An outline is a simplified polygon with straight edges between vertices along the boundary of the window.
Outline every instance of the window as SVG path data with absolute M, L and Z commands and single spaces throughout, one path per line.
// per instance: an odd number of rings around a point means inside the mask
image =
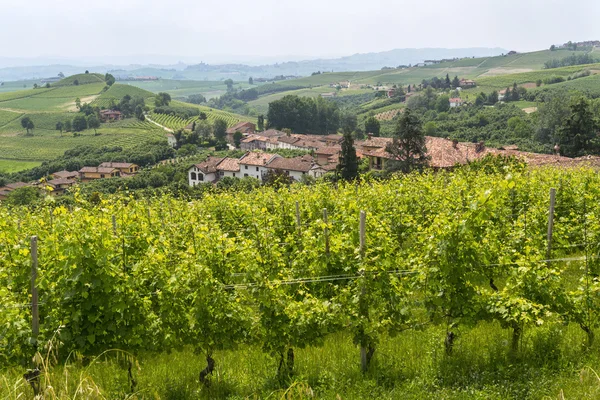
M 246 164 L 245 169 L 248 170 L 248 166 Z
M 224 175 L 224 171 L 220 171 L 219 174 L 220 177 L 223 177 Z
M 105 176 L 106 175 L 102 174 L 101 173 L 100 178 L 105 178 Z
M 244 177 L 248 177 L 248 174 L 246 173 L 245 172 Z
M 196 173 L 194 172 L 191 173 L 191 178 L 192 180 L 196 180 L 197 178 Z
M 233 173 L 233 177 L 236 177 L 236 173 Z
M 198 176 L 198 180 L 200 181 L 204 181 L 204 175 L 201 173 L 199 173 Z
M 258 172 L 259 171 L 259 167 L 256 167 L 256 171 Z

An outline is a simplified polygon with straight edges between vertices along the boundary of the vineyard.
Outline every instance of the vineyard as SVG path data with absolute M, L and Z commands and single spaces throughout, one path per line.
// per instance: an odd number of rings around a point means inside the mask
M 0 363 L 7 365 L 32 357 L 30 295 L 32 237 L 37 236 L 37 288 L 39 292 L 40 346 L 55 336 L 62 342 L 59 357 L 66 358 L 71 351 L 89 357 L 116 348 L 136 354 L 159 353 L 190 347 L 208 361 L 202 381 L 224 362 L 219 356 L 242 346 L 263 351 L 276 365 L 278 378 L 293 376 L 296 367 L 303 364 L 301 356 L 334 338 L 347 337 L 357 346 L 354 356 L 343 363 L 368 371 L 403 355 L 382 351 L 395 336 L 422 346 L 419 337 L 427 337 L 432 348 L 444 349 L 435 361 L 441 365 L 466 356 L 462 351 L 472 330 L 487 329 L 510 340 L 494 350 L 497 363 L 505 359 L 498 354 L 538 354 L 536 334 L 551 326 L 571 327 L 569 331 L 588 347 L 594 346 L 594 334 L 600 323 L 600 263 L 597 256 L 600 249 L 600 178 L 594 171 L 541 170 L 504 172 L 460 171 L 455 173 L 415 174 L 387 181 L 334 187 L 324 184 L 279 190 L 267 188 L 247 193 L 205 192 L 201 200 L 190 203 L 165 196 L 140 202 L 128 197 L 105 198 L 100 204 L 91 204 L 77 198 L 72 206 L 50 206 L 31 211 L 1 208 L 0 285 Z M 510 390 L 493 398 L 527 398 L 535 387 L 521 386 L 523 397 Z M 545 351 L 561 342 L 558 335 Z M 422 361 L 428 354 L 412 355 Z
M 174 130 L 181 129 L 199 119 L 199 117 L 195 117 L 188 119 L 184 119 L 178 116 L 172 115 L 160 114 L 152 112 L 148 115 L 152 120 L 166 127 Z M 240 122 L 243 117 L 233 114 L 218 110 L 206 109 L 201 110 L 206 113 L 208 122 L 213 123 L 216 119 L 221 119 L 226 122 L 228 127 L 232 126 Z
M 401 112 L 401 109 L 394 109 L 392 110 L 386 111 L 379 113 L 375 115 L 375 118 L 380 121 L 389 121 L 393 120 L 393 118 Z

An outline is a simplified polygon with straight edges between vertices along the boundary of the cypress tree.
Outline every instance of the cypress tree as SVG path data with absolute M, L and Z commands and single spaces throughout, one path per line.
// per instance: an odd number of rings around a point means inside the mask
M 426 141 L 421 122 L 416 115 L 412 114 L 410 109 L 406 108 L 398 122 L 394 132 L 393 141 L 386 148 L 386 152 L 389 153 L 391 159 L 386 162 L 386 170 L 391 172 L 396 171 L 407 173 L 413 170 L 420 170 L 428 164 L 429 158 L 427 155 Z
M 354 141 L 350 133 L 345 133 L 343 137 L 343 141 L 341 147 L 341 151 L 338 168 L 338 171 L 342 179 L 349 181 L 355 180 L 358 176 L 358 159 L 354 145 Z

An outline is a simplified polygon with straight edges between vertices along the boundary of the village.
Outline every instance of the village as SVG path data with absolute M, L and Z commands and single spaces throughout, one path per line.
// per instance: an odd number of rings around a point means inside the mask
M 251 178 L 262 181 L 269 172 L 286 174 L 292 181 L 301 182 L 306 177 L 317 179 L 329 174 L 335 174 L 338 169 L 342 147 L 343 136 L 339 134 L 321 135 L 297 134 L 271 129 L 257 132 L 256 125 L 250 122 L 241 122 L 227 130 L 227 139 L 230 149 L 234 151 L 234 134 L 240 132 L 243 136 L 238 148 L 246 152 L 240 158 L 209 156 L 202 162 L 190 165 L 187 171 L 188 184 L 192 187 L 201 184 L 210 183 L 215 184 L 224 178 Z M 517 146 L 507 146 L 499 148 L 486 147 L 484 143 L 469 143 L 437 137 L 426 136 L 425 141 L 429 159 L 428 166 L 434 170 L 448 170 L 482 158 L 487 155 L 513 156 L 522 160 L 533 166 L 553 165 L 566 167 L 589 166 L 600 167 L 600 157 L 590 156 L 571 158 L 561 156 L 520 151 Z M 60 171 L 50 174 L 48 178 L 33 182 L 20 182 L 10 183 L 0 188 L 0 200 L 5 200 L 11 191 L 24 187 L 36 187 L 48 194 L 55 196 L 63 194 L 74 185 L 101 179 L 118 178 L 130 178 L 137 174 L 141 169 L 137 164 L 124 162 L 104 162 L 97 166 L 85 166 L 77 171 Z M 365 139 L 355 140 L 354 145 L 359 160 L 367 160 L 369 170 L 384 171 L 386 162 L 393 157 L 385 150 L 394 139 L 385 137 L 376 137 L 368 133 Z M 306 153 L 289 159 L 278 154 L 277 150 L 294 150 Z M 172 146 L 177 145 L 171 134 L 167 143 Z

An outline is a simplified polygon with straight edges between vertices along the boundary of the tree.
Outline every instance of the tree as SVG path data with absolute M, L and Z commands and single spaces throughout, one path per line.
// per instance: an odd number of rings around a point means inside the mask
M 445 112 L 449 111 L 450 107 L 450 101 L 449 96 L 445 95 L 440 95 L 436 101 L 436 110 L 441 113 L 441 112 Z
M 33 88 L 36 89 L 39 87 L 37 83 L 34 83 Z
M 65 78 L 65 76 L 63 72 L 59 72 L 58 77 L 63 78 Z
M 416 170 L 420 170 L 428 164 L 429 158 L 427 154 L 426 142 L 421 123 L 417 116 L 413 114 L 411 110 L 407 108 L 399 119 L 395 129 L 392 143 L 387 145 L 386 150 L 389 154 L 390 158 L 386 163 L 386 169 L 389 171 L 399 171 L 406 173 Z
M 452 81 L 452 87 L 456 89 L 456 88 L 460 87 L 460 82 L 458 77 L 456 76 L 455 76 Z
M 263 116 L 262 114 L 258 116 L 258 120 L 257 127 L 259 131 L 263 131 L 264 129 L 264 114 Z
M 478 106 L 483 106 L 487 101 L 487 97 L 485 93 L 481 92 L 477 97 L 475 101 L 475 105 Z
M 77 86 L 79 85 L 79 80 L 77 79 L 76 78 L 73 82 L 74 85 Z
M 63 132 L 64 126 L 63 122 L 59 122 L 61 121 L 57 122 L 56 126 L 56 130 L 59 130 L 61 135 L 61 137 Z
M 350 134 L 356 130 L 357 124 L 357 118 L 355 114 L 350 112 L 346 112 L 342 115 L 341 120 L 341 124 L 342 132 L 345 134 Z
M 447 73 L 445 80 L 445 88 L 450 88 L 451 86 L 451 81 L 448 74 Z
M 144 109 L 143 108 L 141 105 L 137 105 L 135 108 L 135 109 L 134 113 L 137 119 L 141 121 L 145 121 Z
M 21 126 L 26 129 L 26 134 L 29 135 L 30 133 L 34 128 L 34 124 L 32 120 L 28 117 L 25 117 L 21 119 Z
M 365 127 L 364 129 L 367 134 L 371 134 L 376 137 L 380 136 L 380 122 L 373 116 L 370 117 L 365 120 Z
M 87 70 L 86 69 L 85 74 L 89 74 L 89 70 Z
M 98 118 L 97 118 L 95 114 L 92 114 L 87 117 L 87 124 L 90 129 L 94 129 L 95 134 L 97 134 L 97 128 L 101 127 L 100 126 L 100 122 Z
M 570 105 L 570 114 L 565 121 L 563 125 L 558 131 L 558 144 L 560 145 L 561 153 L 569 157 L 576 157 L 591 153 L 596 153 L 599 147 L 596 131 L 598 127 L 598 123 L 593 114 L 589 100 L 582 96 L 572 101 Z
M 215 120 L 213 127 L 214 135 L 217 141 L 220 142 L 224 142 L 226 138 L 227 122 L 222 119 L 219 118 Z
M 203 95 L 199 94 L 194 94 L 196 95 L 192 95 L 188 96 L 187 101 L 188 103 L 195 104 L 201 104 L 206 102 L 206 98 Z
M 41 198 L 41 193 L 39 189 L 35 187 L 29 186 L 18 188 L 10 192 L 7 197 L 7 201 L 9 204 L 21 206 L 29 205 L 33 203 Z
M 82 106 L 80 98 L 79 97 L 75 99 L 75 104 L 77 109 L 80 110 L 81 110 L 81 106 Z
M 437 126 L 435 122 L 433 121 L 429 121 L 424 125 L 424 129 L 425 135 L 430 136 L 434 136 L 437 131 Z
M 555 51 L 556 50 L 556 46 L 554 44 L 550 46 L 550 51 Z
M 114 76 L 112 74 L 106 73 L 105 77 L 105 81 L 108 86 L 112 86 L 115 82 L 116 81 Z
M 249 84 L 252 85 L 254 84 L 253 79 L 252 77 L 249 77 Z
M 358 158 L 356 154 L 356 150 L 354 146 L 354 141 L 352 137 L 350 132 L 346 132 L 348 133 L 344 133 L 343 140 L 341 146 L 341 151 L 339 159 L 339 163 L 337 168 L 341 178 L 347 181 L 352 181 L 358 178 Z
M 50 83 L 46 83 L 45 88 L 49 89 L 51 87 Z
M 505 91 L 504 97 L 504 101 L 507 102 L 512 101 L 512 93 L 510 87 L 508 87 Z
M 236 148 L 240 148 L 241 141 L 243 137 L 243 135 L 241 132 L 237 131 L 236 131 L 233 136 L 234 144 Z
M 72 125 L 71 120 L 66 120 L 63 124 L 63 128 L 65 132 L 70 132 L 72 129 Z
M 204 141 L 208 142 L 211 138 L 213 134 L 213 128 L 209 122 L 204 120 L 198 120 L 195 127 L 193 132 L 196 132 L 198 138 L 200 138 Z
M 87 120 L 85 116 L 81 115 L 78 115 L 73 118 L 72 123 L 72 128 L 74 132 L 80 132 L 86 129 L 87 129 Z
M 227 87 L 227 91 L 230 92 L 233 90 L 233 85 L 234 83 L 232 79 L 228 79 L 224 81 L 224 85 L 225 83 Z
M 163 92 L 159 92 L 155 98 L 155 106 L 158 107 L 168 106 L 171 101 L 171 96 L 167 93 Z
M 487 98 L 487 102 L 489 105 L 493 105 L 497 103 L 498 101 L 498 92 L 494 90 Z

